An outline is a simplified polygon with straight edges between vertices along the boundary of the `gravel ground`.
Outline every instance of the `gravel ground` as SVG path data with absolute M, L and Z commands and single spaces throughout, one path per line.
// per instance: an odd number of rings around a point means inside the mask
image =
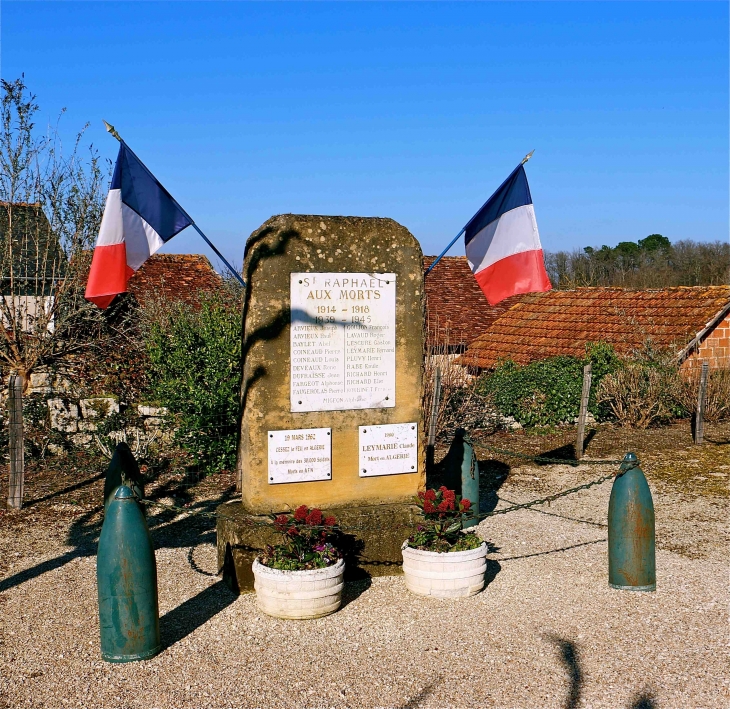
M 32 544 L 23 542 L 20 526 L 0 529 L 0 547 L 7 566 L 0 590 L 0 707 L 242 707 L 599 707 L 644 709 L 730 706 L 728 666 L 726 497 L 687 497 L 670 488 L 658 490 L 652 480 L 657 517 L 657 593 L 618 592 L 607 587 L 606 514 L 610 483 L 567 497 L 539 511 L 521 511 L 486 519 L 478 530 L 492 545 L 486 590 L 475 597 L 447 602 L 409 595 L 400 576 L 348 584 L 340 612 L 316 621 L 280 621 L 260 614 L 253 595 L 232 596 L 215 576 L 214 535 L 207 520 L 152 516 L 157 555 L 163 653 L 148 662 L 114 665 L 100 661 L 96 597 L 93 517 L 81 515 L 55 529 L 47 525 L 34 531 Z M 605 471 L 591 467 L 514 468 L 499 489 L 499 506 L 529 499 L 596 477 Z M 91 530 L 72 547 L 64 545 L 69 525 Z

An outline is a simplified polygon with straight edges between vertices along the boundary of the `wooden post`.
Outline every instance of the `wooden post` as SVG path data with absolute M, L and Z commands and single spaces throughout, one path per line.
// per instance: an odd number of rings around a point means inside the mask
M 702 444 L 704 433 L 704 417 L 707 383 L 709 366 L 707 361 L 703 361 L 702 365 L 698 395 L 698 399 L 695 422 L 695 444 Z
M 7 506 L 19 510 L 22 506 L 24 487 L 24 447 L 23 424 L 23 404 L 22 399 L 23 379 L 20 375 L 12 374 L 9 381 L 9 438 L 10 470 L 8 499 Z
M 434 375 L 434 381 L 432 405 L 431 414 L 429 424 L 429 429 L 426 452 L 426 468 L 427 472 L 431 471 L 435 462 L 435 440 L 439 405 L 441 389 L 441 369 L 437 365 Z
M 583 381 L 577 429 L 576 459 L 582 459 L 584 452 L 584 442 L 585 424 L 587 415 L 592 377 L 592 365 L 590 362 L 584 366 L 583 375 Z

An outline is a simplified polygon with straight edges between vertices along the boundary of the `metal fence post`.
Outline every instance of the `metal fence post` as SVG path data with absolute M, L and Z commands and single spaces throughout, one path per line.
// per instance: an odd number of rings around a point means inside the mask
M 434 375 L 434 384 L 432 404 L 429 426 L 426 454 L 426 468 L 427 472 L 432 471 L 435 461 L 435 442 L 438 412 L 441 389 L 441 369 L 437 365 Z
M 12 508 L 21 509 L 24 491 L 24 443 L 23 420 L 23 403 L 22 399 L 23 387 L 23 379 L 21 375 L 11 374 L 9 382 L 9 442 L 10 468 L 8 498 L 7 505 Z
M 703 361 L 702 366 L 699 387 L 697 409 L 695 415 L 695 444 L 702 444 L 704 435 L 704 417 L 707 385 L 709 365 L 707 361 Z
M 592 365 L 590 362 L 584 366 L 583 373 L 583 381 L 578 421 L 576 448 L 576 459 L 582 459 L 584 452 L 584 442 L 585 424 L 587 415 L 592 377 Z

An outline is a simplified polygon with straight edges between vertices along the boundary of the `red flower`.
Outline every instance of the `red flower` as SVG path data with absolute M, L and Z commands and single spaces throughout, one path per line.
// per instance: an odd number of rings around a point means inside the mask
M 436 493 L 434 490 L 430 489 L 425 491 L 424 496 L 424 500 L 427 501 L 431 502 L 435 500 L 436 498 Z
M 287 515 L 281 514 L 276 517 L 274 521 L 274 525 L 279 528 L 283 529 L 288 523 L 289 519 Z
M 436 509 L 430 500 L 426 499 L 424 502 L 424 506 L 423 508 L 425 513 L 433 513 L 437 510 Z
M 292 526 L 287 530 L 287 534 L 288 534 L 291 536 L 296 536 L 298 533 L 298 531 L 296 527 Z
M 308 525 L 319 526 L 322 522 L 322 514 L 321 510 L 314 508 L 306 517 L 306 522 Z
M 461 506 L 464 511 L 466 511 L 470 510 L 471 506 L 471 501 L 467 499 L 462 499 L 461 502 Z
M 336 525 L 337 521 L 335 517 L 333 516 L 329 516 L 324 519 L 324 525 L 328 527 L 332 527 Z
M 453 503 L 455 500 L 455 493 L 453 490 L 449 490 L 445 488 L 443 488 L 443 499 L 449 501 Z
M 438 506 L 438 510 L 441 512 L 445 512 L 454 509 L 454 502 L 444 499 Z
M 307 506 L 303 505 L 295 509 L 294 515 L 294 519 L 298 521 L 305 521 L 308 514 L 308 510 Z
M 419 491 L 418 494 L 418 498 L 422 500 L 424 500 L 425 496 L 425 492 L 421 491 Z

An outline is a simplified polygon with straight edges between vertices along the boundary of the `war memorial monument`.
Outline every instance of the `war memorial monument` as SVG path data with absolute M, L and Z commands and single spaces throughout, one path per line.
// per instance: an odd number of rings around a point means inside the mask
M 242 500 L 222 504 L 217 528 L 219 565 L 229 585 L 240 590 L 252 588 L 251 564 L 258 551 L 276 539 L 269 515 L 306 505 L 334 511 L 349 538 L 351 572 L 375 575 L 397 572 L 401 545 L 418 519 L 411 499 L 425 483 L 424 431 L 422 422 L 424 285 L 422 249 L 409 231 L 391 219 L 300 215 L 276 215 L 249 236 L 244 256 L 244 278 L 248 284 L 243 311 L 243 359 L 240 435 L 237 460 L 238 485 Z

